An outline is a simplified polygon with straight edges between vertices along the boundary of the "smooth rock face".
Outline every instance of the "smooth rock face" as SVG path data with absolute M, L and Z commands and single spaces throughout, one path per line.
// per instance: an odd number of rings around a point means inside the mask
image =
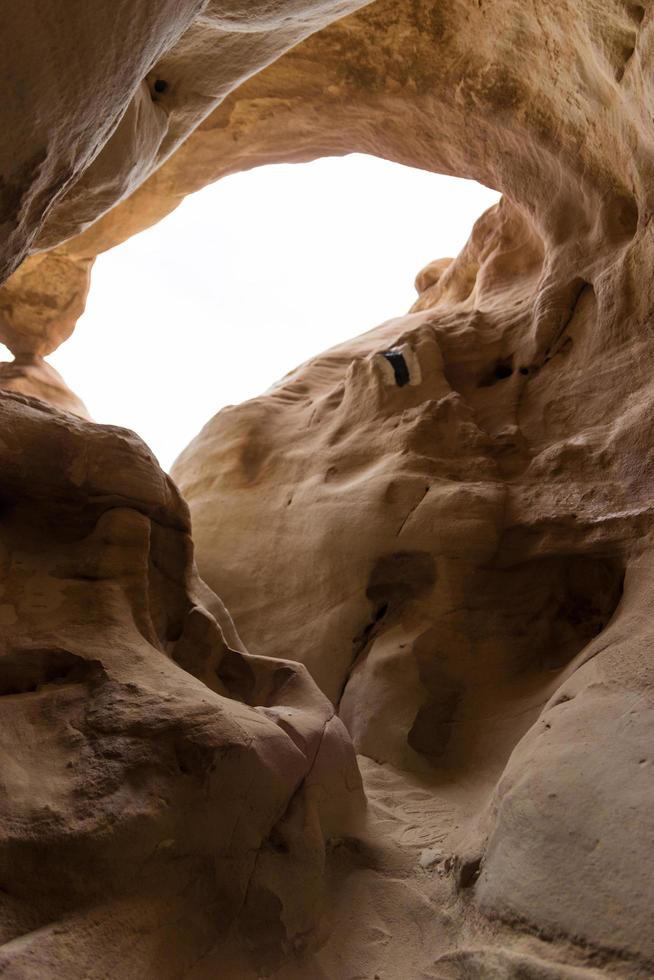
M 653 705 L 651 664 L 653 371 L 651 71 L 654 25 L 649 6 L 631 2 L 415 0 L 183 0 L 53 5 L 30 0 L 8 16 L 0 41 L 6 85 L 0 158 L 0 337 L 17 357 L 0 369 L 0 934 L 3 977 L 332 980 L 648 978 L 654 975 L 654 815 Z M 87 421 L 84 407 L 42 359 L 68 336 L 84 306 L 93 257 L 167 214 L 188 193 L 226 173 L 263 163 L 355 150 L 484 181 L 506 196 L 479 220 L 459 257 L 432 262 L 418 277 L 414 310 L 296 369 L 270 393 L 217 415 L 178 460 L 173 474 L 190 505 L 200 574 L 196 571 L 187 505 L 136 435 Z
M 11 391 L 37 398 L 44 402 L 85 419 L 90 419 L 88 411 L 83 402 L 70 390 L 61 376 L 52 366 L 39 357 L 28 357 L 22 360 L 18 358 L 12 362 L 0 362 L 0 389 Z

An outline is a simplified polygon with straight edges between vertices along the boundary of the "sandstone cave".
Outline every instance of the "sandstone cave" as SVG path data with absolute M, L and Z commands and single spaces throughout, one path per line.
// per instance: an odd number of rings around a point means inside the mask
M 8 980 L 588 980 L 654 978 L 654 673 L 648 652 L 654 449 L 652 226 L 654 7 L 622 0 L 128 0 L 26 0 L 7 11 L 0 37 L 4 85 L 0 147 L 0 338 L 15 358 L 0 366 L 0 712 L 0 974 Z M 95 257 L 164 219 L 187 196 L 226 176 L 270 163 L 296 163 L 360 152 L 415 168 L 474 180 L 503 194 L 476 222 L 462 251 L 418 271 L 412 309 L 302 364 L 266 393 L 211 417 L 166 474 L 138 434 L 91 420 L 81 400 L 45 359 L 69 339 L 85 307 Z

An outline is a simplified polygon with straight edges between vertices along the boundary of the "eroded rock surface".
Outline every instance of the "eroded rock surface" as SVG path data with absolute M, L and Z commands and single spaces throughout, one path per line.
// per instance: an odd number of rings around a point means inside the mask
M 246 6 L 279 12 L 257 23 L 259 32 L 223 36 L 224 22 L 202 14 L 149 73 L 133 100 L 145 99 L 144 119 L 132 123 L 127 137 L 117 133 L 99 159 L 108 157 L 97 178 L 92 168 L 48 220 L 47 247 L 60 244 L 49 259 L 69 285 L 40 317 L 38 335 L 31 337 L 30 293 L 20 282 L 11 287 L 11 323 L 19 322 L 30 352 L 44 355 L 56 348 L 74 328 L 74 307 L 83 305 L 89 264 L 95 256 L 162 218 L 179 204 L 184 196 L 227 174 L 270 162 L 307 160 L 327 154 L 370 153 L 423 169 L 473 178 L 503 191 L 526 210 L 548 236 L 548 270 L 556 279 L 629 240 L 651 196 L 650 103 L 654 38 L 646 4 L 609 0 L 599 10 L 595 0 L 482 2 L 410 0 L 284 2 Z M 150 136 L 147 119 L 165 119 L 150 142 L 162 141 L 151 162 L 134 173 L 126 172 L 122 154 Z M 51 293 L 50 271 L 33 256 L 21 274 Z M 104 172 L 121 174 L 125 186 L 104 192 Z M 12 347 L 11 333 L 0 321 L 0 340 Z M 163 93 L 153 91 L 157 80 L 171 83 Z M 0 312 L 7 306 L 0 286 Z M 190 0 L 180 8 L 201 7 Z M 312 34 L 328 20 L 337 21 Z
M 91 6 L 84 0 L 72 0 L 59 10 L 40 0 L 26 0 L 8 16 L 0 43 L 5 82 L 2 116 L 4 137 L 0 150 L 0 282 L 4 281 L 27 255 L 58 245 L 80 232 L 138 187 L 233 89 L 307 35 L 361 5 L 365 0 L 169 0 L 153 5 L 145 0 L 98 0 Z M 88 270 L 89 254 L 67 264 L 71 285 L 68 297 L 60 295 L 62 311 L 49 311 L 51 338 L 25 324 L 23 332 L 33 334 L 29 353 L 49 354 L 71 331 L 70 304 L 84 303 L 80 280 Z M 0 339 L 13 349 L 15 320 L 27 321 L 26 313 L 14 311 L 7 330 L 0 324 Z M 36 274 L 48 292 L 51 263 Z M 20 291 L 29 307 L 31 296 Z M 67 262 L 58 256 L 59 271 Z
M 649 3 L 464 0 L 297 0 L 69 3 L 62 10 L 31 0 L 8 16 L 0 41 L 6 83 L 0 165 L 0 336 L 17 358 L 0 370 L 0 712 L 0 972 L 8 978 L 115 977 L 335 980 L 646 978 L 653 976 L 654 722 L 650 644 L 652 557 L 652 63 L 654 29 Z M 187 506 L 137 436 L 86 421 L 84 407 L 41 358 L 65 340 L 83 310 L 94 256 L 165 216 L 188 193 L 227 173 L 264 163 L 366 151 L 421 168 L 476 178 L 504 192 L 503 202 L 482 216 L 457 259 L 433 261 L 418 277 L 414 310 L 298 368 L 267 395 L 217 415 L 179 459 L 174 475 L 191 506 L 201 580 L 195 569 Z
M 250 656 L 229 648 L 213 613 L 224 619 L 223 609 L 195 574 L 186 506 L 139 438 L 124 430 L 97 426 L 45 407 L 41 401 L 5 393 L 2 399 L 2 463 L 0 712 L 2 717 L 0 824 L 0 968 L 6 977 L 67 975 L 80 977 L 185 975 L 218 942 L 228 965 L 235 936 L 244 935 L 252 962 L 272 966 L 286 949 L 300 953 L 320 917 L 324 895 L 325 840 L 347 833 L 363 808 L 360 779 L 348 737 L 332 707 L 298 664 Z M 248 967 L 238 960 L 229 975 L 241 976 Z
M 411 873 L 419 884 L 431 858 L 469 905 L 436 945 L 458 945 L 472 925 L 471 910 L 515 930 L 496 952 L 460 954 L 429 974 L 432 942 L 414 962 L 410 976 L 575 976 L 573 968 L 601 966 L 604 975 L 651 976 L 652 875 L 642 857 L 652 841 L 652 710 L 648 640 L 652 516 L 646 471 L 652 437 L 648 323 L 633 314 L 628 257 L 593 281 L 574 279 L 547 300 L 548 332 L 533 335 L 549 285 L 547 247 L 520 212 L 505 200 L 482 216 L 460 257 L 431 265 L 417 280 L 422 291 L 413 312 L 306 363 L 260 398 L 218 413 L 180 458 L 172 471 L 191 507 L 201 573 L 224 599 L 249 650 L 282 655 L 282 638 L 334 703 L 367 767 L 419 775 L 435 809 L 415 821 L 423 830 Z M 522 962 L 522 937 L 531 934 L 553 941 L 544 959 L 563 957 L 565 968 Z M 389 820 L 379 839 L 403 825 L 409 784 L 388 804 Z M 393 938 L 404 935 L 413 912 L 407 902 L 407 919 L 388 928 Z M 396 964 L 381 957 L 377 967 L 399 977 Z M 246 561 L 251 541 L 257 541 L 257 563 Z M 400 850 L 416 841 L 400 836 Z

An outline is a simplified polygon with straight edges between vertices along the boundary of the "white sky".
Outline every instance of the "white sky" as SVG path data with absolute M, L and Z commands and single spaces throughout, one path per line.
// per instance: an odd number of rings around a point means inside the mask
M 418 271 L 432 259 L 456 255 L 467 239 L 475 219 L 500 196 L 476 183 L 407 168 L 370 157 L 355 155 L 344 158 L 327 158 L 305 165 L 273 165 L 228 177 L 192 196 L 163 221 L 96 260 L 87 307 L 72 337 L 48 359 L 86 404 L 95 420 L 133 428 L 150 445 L 165 469 L 219 408 L 256 396 L 304 360 L 406 311 L 415 299 L 413 281 Z

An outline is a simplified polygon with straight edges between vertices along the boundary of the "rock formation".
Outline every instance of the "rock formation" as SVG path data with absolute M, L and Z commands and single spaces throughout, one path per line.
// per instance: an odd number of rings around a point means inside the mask
M 349 739 L 333 708 L 297 663 L 249 656 L 227 646 L 216 615 L 237 647 L 236 636 L 222 607 L 195 575 L 187 507 L 145 446 L 131 433 L 82 421 L 31 398 L 7 393 L 2 398 L 3 507 L 0 696 L 2 704 L 1 913 L 0 971 L 8 977 L 180 976 L 218 942 L 228 976 L 244 976 L 245 965 L 231 961 L 234 932 L 254 933 L 252 959 L 274 964 L 280 953 L 279 932 L 299 955 L 322 910 L 324 841 L 348 833 L 363 808 L 360 779 Z
M 376 789 L 379 770 L 402 783 L 409 772 L 429 791 L 430 810 L 401 836 L 401 850 L 414 849 L 414 873 L 421 885 L 424 862 L 449 870 L 460 894 L 489 919 L 541 937 L 570 943 L 584 964 L 622 965 L 627 976 L 650 975 L 654 879 L 642 859 L 654 829 L 647 801 L 653 791 L 646 635 L 650 513 L 642 469 L 652 433 L 648 423 L 650 380 L 632 362 L 633 333 L 619 333 L 612 344 L 603 331 L 603 304 L 625 294 L 623 282 L 579 283 L 556 315 L 546 346 L 528 359 L 523 350 L 540 294 L 546 250 L 519 211 L 505 200 L 482 216 L 460 258 L 420 275 L 421 296 L 411 313 L 307 363 L 262 397 L 219 413 L 178 460 L 172 472 L 191 508 L 201 574 L 225 601 L 249 650 L 281 656 L 291 648 L 339 710 L 362 760 L 371 806 L 387 810 L 387 827 L 405 829 L 415 801 L 409 789 Z M 570 976 L 575 957 L 558 949 L 565 967 L 490 966 L 487 950 L 460 964 L 458 976 Z M 411 976 L 429 976 L 435 950 L 429 943 L 413 961 Z M 382 955 L 373 964 L 383 975 L 389 966 Z M 256 540 L 256 563 L 247 559 Z
M 0 389 L 17 392 L 21 394 L 35 397 L 65 411 L 70 412 L 82 418 L 89 419 L 88 411 L 83 403 L 68 387 L 59 373 L 43 359 L 35 355 L 29 355 L 25 357 L 17 357 L 11 362 L 0 362 Z
M 652 173 L 652 12 L 646 3 L 494 0 L 295 0 L 69 3 L 63 11 L 28 0 L 3 32 L 2 269 L 0 336 L 17 358 L 0 371 L 2 428 L 0 660 L 1 752 L 0 973 L 9 978 L 186 978 L 550 980 L 654 977 L 654 880 L 648 859 L 654 836 L 654 712 L 649 645 L 652 572 Z M 462 254 L 422 270 L 414 310 L 298 368 L 266 395 L 217 415 L 178 460 L 173 473 L 192 514 L 199 578 L 186 503 L 135 435 L 88 421 L 84 407 L 42 359 L 69 335 L 84 305 L 93 257 L 170 212 L 185 194 L 235 169 L 356 150 L 483 181 L 506 195 L 478 221 Z

